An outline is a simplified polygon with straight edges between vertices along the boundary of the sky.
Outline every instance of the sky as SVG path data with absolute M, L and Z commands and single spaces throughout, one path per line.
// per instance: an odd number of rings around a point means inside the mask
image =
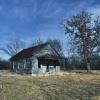
M 55 39 L 55 38 L 60 40 L 63 44 L 66 44 L 66 40 L 67 40 L 64 33 L 64 29 L 62 28 L 61 24 L 65 19 L 69 18 L 73 15 L 74 15 L 83 10 L 86 10 L 95 14 L 99 15 L 100 13 L 100 0 L 0 0 L 0 46 L 6 46 L 4 45 L 11 37 L 16 36 L 20 37 L 22 40 L 26 40 L 28 41 L 36 38 L 40 38 L 43 40 L 47 40 L 48 38 Z M 1 51 L 0 52 L 0 58 L 3 59 L 8 59 L 9 57 L 8 55 Z

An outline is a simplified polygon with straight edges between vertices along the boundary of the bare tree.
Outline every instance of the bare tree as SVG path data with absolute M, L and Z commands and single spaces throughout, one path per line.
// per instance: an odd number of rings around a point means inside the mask
M 4 43 L 4 46 L 0 48 L 0 50 L 1 50 L 10 56 L 12 56 L 16 54 L 24 48 L 25 48 L 25 42 L 20 40 L 19 38 L 14 38 L 10 39 L 5 45 Z
M 93 19 L 92 14 L 91 14 L 87 12 L 84 11 L 80 13 L 75 16 L 72 16 L 71 19 L 68 20 L 64 22 L 65 32 L 66 30 L 65 34 L 69 35 L 71 38 L 71 40 L 77 50 L 77 53 L 82 57 L 83 57 L 87 65 L 87 70 L 89 71 L 91 68 L 91 58 L 93 54 L 94 50 L 97 50 L 95 49 L 99 46 L 100 40 L 100 26 L 99 19 L 95 18 L 96 19 Z
M 95 34 L 94 35 L 94 43 L 95 41 L 94 45 L 96 48 L 96 53 L 100 53 L 100 16 L 97 16 L 94 24 L 95 24 L 94 30 L 93 30 Z
M 49 43 L 52 47 L 53 48 L 55 49 L 57 53 L 61 56 L 63 56 L 62 47 L 61 42 L 59 40 L 55 39 L 53 40 L 49 39 L 48 41 L 47 39 L 47 43 Z
M 43 39 L 37 38 L 39 39 L 34 39 L 32 42 L 32 46 L 40 45 L 44 43 L 42 40 Z

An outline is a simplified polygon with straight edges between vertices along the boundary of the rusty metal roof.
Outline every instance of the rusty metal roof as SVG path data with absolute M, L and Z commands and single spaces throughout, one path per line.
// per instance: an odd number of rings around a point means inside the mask
M 31 57 L 33 54 L 39 51 L 45 47 L 45 46 L 49 44 L 46 43 L 44 44 L 43 44 L 32 47 L 25 49 L 24 49 L 12 57 L 11 56 L 10 61 L 17 60 L 19 59 Z

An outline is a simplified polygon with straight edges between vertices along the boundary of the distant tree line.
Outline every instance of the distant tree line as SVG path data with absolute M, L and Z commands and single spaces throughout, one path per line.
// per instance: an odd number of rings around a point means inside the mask
M 0 59 L 0 70 L 6 70 L 10 69 L 10 65 L 9 61 L 3 60 Z
M 66 71 L 70 70 L 68 71 L 73 70 L 88 70 L 86 65 L 85 61 L 79 58 L 79 57 L 71 56 L 73 57 L 69 57 L 65 58 L 65 66 L 62 67 L 62 70 L 68 70 Z M 98 55 L 94 55 L 91 60 L 91 70 L 100 70 L 100 56 Z

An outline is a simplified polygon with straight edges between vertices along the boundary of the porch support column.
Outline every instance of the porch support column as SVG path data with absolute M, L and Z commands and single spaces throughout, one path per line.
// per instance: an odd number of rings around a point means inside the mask
M 20 65 L 19 61 L 17 67 L 16 72 L 19 72 L 20 66 L 18 65 Z
M 31 72 L 32 74 L 35 73 L 35 67 L 34 62 L 35 64 L 34 59 L 33 57 L 32 59 L 32 65 Z
M 26 60 L 25 58 L 24 63 L 23 73 L 25 73 L 26 64 Z
M 13 62 L 13 72 L 14 70 L 14 60 Z
M 24 70 L 26 67 L 26 60 L 24 60 Z
M 18 70 L 19 68 L 19 62 L 18 64 Z

